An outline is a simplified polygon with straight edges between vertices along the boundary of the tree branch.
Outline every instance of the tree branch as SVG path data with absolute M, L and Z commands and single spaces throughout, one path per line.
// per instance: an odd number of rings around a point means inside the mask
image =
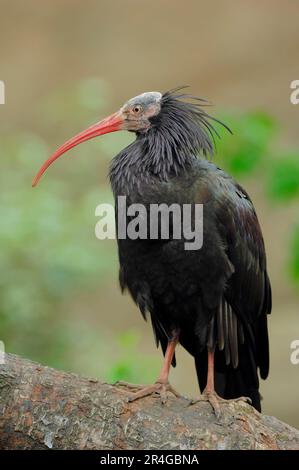
M 188 407 L 188 400 L 170 397 L 166 405 L 162 405 L 158 398 L 151 397 L 131 403 L 127 403 L 128 391 L 122 387 L 115 386 L 45 367 L 11 354 L 5 354 L 5 364 L 0 365 L 0 449 L 116 449 L 120 450 L 129 449 L 183 449 L 187 450 L 202 449 L 299 449 L 299 431 L 271 417 L 260 414 L 247 404 L 241 402 L 222 405 L 222 417 L 218 422 L 209 404 L 203 402 Z

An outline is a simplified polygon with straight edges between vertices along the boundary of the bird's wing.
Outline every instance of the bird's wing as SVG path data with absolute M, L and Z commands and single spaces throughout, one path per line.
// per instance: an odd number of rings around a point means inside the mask
M 241 320 L 243 325 L 251 339 L 256 365 L 260 367 L 261 378 L 267 378 L 269 368 L 269 354 L 267 324 L 267 314 L 271 312 L 271 288 L 266 267 L 266 259 L 264 243 L 260 227 L 253 204 L 245 190 L 225 174 L 219 171 L 217 196 L 214 201 L 217 224 L 226 247 L 227 255 L 234 268 L 234 272 L 228 281 L 225 293 L 225 301 Z

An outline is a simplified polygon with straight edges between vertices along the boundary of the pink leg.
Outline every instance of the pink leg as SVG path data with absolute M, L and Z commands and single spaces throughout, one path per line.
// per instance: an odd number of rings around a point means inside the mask
M 131 402 L 144 397 L 155 394 L 159 395 L 163 404 L 167 403 L 167 391 L 178 397 L 178 398 L 182 396 L 170 385 L 168 381 L 171 364 L 174 356 L 175 351 L 178 341 L 178 334 L 173 339 L 168 342 L 167 348 L 165 354 L 162 368 L 156 382 L 154 384 L 147 386 L 143 386 L 130 384 L 123 382 L 118 382 L 117 385 L 123 385 L 129 388 L 134 389 L 141 389 L 131 394 L 131 395 L 128 399 L 129 402 Z

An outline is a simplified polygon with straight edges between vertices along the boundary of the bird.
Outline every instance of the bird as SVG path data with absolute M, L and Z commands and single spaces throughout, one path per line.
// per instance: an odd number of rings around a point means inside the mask
M 219 417 L 222 404 L 229 400 L 247 400 L 256 410 L 261 411 L 261 396 L 259 390 L 259 378 L 266 379 L 269 372 L 269 345 L 267 319 L 272 307 L 271 286 L 268 274 L 264 241 L 254 206 L 248 194 L 235 179 L 214 163 L 215 142 L 218 137 L 217 124 L 232 131 L 223 123 L 206 112 L 207 101 L 187 93 L 182 86 L 165 92 L 146 92 L 128 100 L 117 112 L 89 127 L 59 147 L 43 165 L 32 182 L 35 187 L 47 168 L 60 156 L 75 146 L 100 135 L 123 130 L 135 133 L 135 139 L 112 160 L 109 171 L 111 185 L 115 200 L 115 212 L 117 217 L 119 196 L 125 196 L 128 204 L 142 204 L 148 212 L 151 205 L 188 205 L 192 208 L 199 204 L 203 207 L 202 246 L 198 249 L 186 250 L 184 233 L 180 238 L 174 237 L 175 219 L 169 219 L 170 231 L 168 238 L 163 238 L 160 231 L 155 239 L 140 237 L 129 238 L 117 236 L 119 261 L 119 283 L 122 291 L 128 290 L 144 318 L 150 318 L 157 347 L 161 347 L 164 356 L 161 370 L 155 384 L 135 387 L 130 393 L 129 402 L 151 395 L 158 395 L 165 404 L 169 393 L 180 396 L 168 381 L 171 366 L 177 366 L 175 353 L 178 343 L 193 357 L 201 395 L 196 400 L 207 400 Z M 195 216 L 192 211 L 191 224 L 194 228 Z

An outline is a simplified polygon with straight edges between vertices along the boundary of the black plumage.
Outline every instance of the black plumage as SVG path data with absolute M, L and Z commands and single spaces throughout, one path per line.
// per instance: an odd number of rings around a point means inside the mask
M 191 97 L 170 92 L 163 95 L 159 114 L 151 119 L 151 128 L 146 132 L 137 132 L 136 140 L 116 156 L 111 165 L 110 178 L 115 197 L 122 195 L 127 195 L 127 204 L 140 203 L 147 205 L 155 203 L 204 204 L 204 223 L 203 246 L 200 250 L 188 251 L 184 249 L 184 240 L 119 240 L 120 281 L 122 289 L 127 288 L 144 316 L 147 311 L 150 315 L 157 344 L 161 344 L 164 353 L 174 330 L 180 330 L 179 342 L 195 359 L 201 391 L 205 388 L 207 380 L 207 346 L 215 351 L 215 387 L 218 394 L 225 398 L 234 398 L 242 395 L 249 396 L 256 408 L 260 410 L 258 367 L 262 378 L 267 378 L 269 366 L 267 315 L 271 310 L 271 290 L 266 268 L 265 250 L 261 231 L 253 205 L 245 190 L 222 170 L 200 156 L 213 155 L 213 120 L 201 107 L 202 101 L 196 101 Z

